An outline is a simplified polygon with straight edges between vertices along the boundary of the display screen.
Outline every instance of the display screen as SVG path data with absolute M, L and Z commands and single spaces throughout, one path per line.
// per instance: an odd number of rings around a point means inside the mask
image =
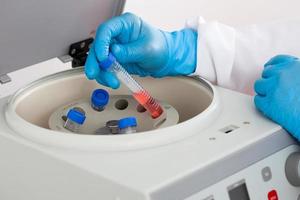
M 250 200 L 249 194 L 248 193 L 246 184 L 243 179 L 243 181 L 240 182 L 233 185 L 229 187 L 228 186 L 228 191 L 230 199 L 231 200 Z

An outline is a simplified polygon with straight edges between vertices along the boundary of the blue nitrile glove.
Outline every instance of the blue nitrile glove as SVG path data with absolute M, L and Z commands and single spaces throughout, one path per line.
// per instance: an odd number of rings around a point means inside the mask
M 289 132 L 296 138 L 300 141 L 300 60 L 296 57 L 284 55 L 280 55 L 273 58 L 265 64 L 264 70 L 262 74 L 262 79 L 257 80 L 255 84 L 255 90 L 257 94 L 255 98 L 255 104 L 259 110 L 261 110 L 265 115 L 273 120 L 279 124 Z
M 95 40 L 89 54 L 85 67 L 86 76 L 90 79 L 95 79 L 101 84 L 114 88 L 118 88 L 120 84 L 118 80 L 114 74 L 100 69 L 99 66 L 99 62 L 102 61 L 108 57 L 109 52 L 113 53 L 117 59 L 129 73 L 144 76 L 162 77 L 166 76 L 187 75 L 195 71 L 196 63 L 197 33 L 191 29 L 184 29 L 180 31 L 171 33 L 162 31 L 151 26 L 146 23 L 140 18 L 130 13 L 127 13 L 120 16 L 113 18 L 99 26 L 96 35 Z

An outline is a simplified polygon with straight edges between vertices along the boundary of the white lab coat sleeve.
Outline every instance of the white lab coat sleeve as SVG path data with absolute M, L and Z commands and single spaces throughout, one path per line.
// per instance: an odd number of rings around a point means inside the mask
M 197 66 L 195 74 L 200 76 L 220 86 L 249 94 L 254 94 L 253 87 L 255 80 L 259 78 L 263 69 L 263 65 L 272 57 L 278 54 L 287 54 L 300 57 L 300 20 L 276 22 L 266 24 L 246 26 L 247 27 L 234 28 L 217 22 L 205 23 L 203 19 L 199 18 L 200 19 L 187 21 L 187 27 L 193 28 L 198 31 L 197 62 Z

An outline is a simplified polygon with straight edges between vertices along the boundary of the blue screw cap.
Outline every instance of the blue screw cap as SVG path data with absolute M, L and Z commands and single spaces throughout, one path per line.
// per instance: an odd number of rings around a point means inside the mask
M 69 110 L 67 116 L 67 118 L 77 123 L 82 125 L 84 122 L 86 118 L 85 114 L 84 114 L 73 108 Z
M 100 67 L 105 70 L 106 70 L 111 67 L 111 66 L 116 60 L 115 56 L 111 53 L 109 53 L 108 57 L 104 60 L 99 63 Z
M 102 107 L 108 104 L 109 98 L 109 93 L 105 90 L 101 89 L 98 89 L 94 90 L 91 97 L 91 101 L 94 106 L 98 107 Z
M 137 125 L 137 121 L 135 117 L 126 117 L 128 118 L 123 118 L 119 120 L 118 125 L 120 129 L 122 129 L 130 127 L 136 127 Z

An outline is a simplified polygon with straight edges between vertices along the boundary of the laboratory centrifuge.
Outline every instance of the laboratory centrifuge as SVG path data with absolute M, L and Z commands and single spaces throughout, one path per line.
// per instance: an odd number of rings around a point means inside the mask
M 191 199 L 224 199 L 229 200 L 266 199 L 268 195 L 277 195 L 282 198 L 297 199 L 299 192 L 297 176 L 299 160 L 299 147 L 282 128 L 266 119 L 257 112 L 252 103 L 252 97 L 214 86 L 202 79 L 195 77 L 182 77 L 157 79 L 147 78 L 135 78 L 157 98 L 167 102 L 175 108 L 179 115 L 179 124 L 131 134 L 115 135 L 82 134 L 51 129 L 48 124 L 50 115 L 67 102 L 88 97 L 93 90 L 101 87 L 95 82 L 87 80 L 81 68 L 56 73 L 40 79 L 26 86 L 13 95 L 0 100 L 1 147 L 2 157 L 0 175 L 6 181 L 1 182 L 1 194 L 6 199 L 71 199 L 126 199 L 130 200 L 153 199 Z M 108 90 L 111 95 L 128 95 L 129 91 L 123 86 L 118 90 Z
M 136 102 L 130 100 L 129 91 L 123 86 L 117 90 L 111 90 L 86 79 L 82 68 L 69 69 L 68 54 L 70 44 L 88 38 L 100 21 L 121 13 L 125 1 L 94 0 L 75 3 L 69 0 L 51 1 L 45 8 L 43 3 L 11 0 L 0 21 L 4 28 L 0 33 L 0 63 L 1 75 L 0 119 L 0 200 L 61 200 L 65 199 L 80 200 L 84 199 L 119 200 L 250 200 L 275 199 L 295 200 L 300 199 L 300 185 L 299 172 L 300 150 L 297 143 L 281 127 L 262 116 L 254 107 L 252 97 L 216 86 L 198 77 L 177 77 L 156 79 L 135 77 L 155 98 L 162 102 L 174 117 L 172 123 L 154 127 L 150 122 L 133 134 L 101 134 L 81 131 L 74 133 L 64 129 L 61 125 L 65 106 L 70 107 L 79 104 L 86 109 L 90 109 L 87 100 L 95 89 L 106 89 L 113 97 L 108 109 L 112 110 L 99 119 L 99 125 L 113 116 L 124 117 L 126 112 L 137 116 L 138 120 L 148 120 L 144 113 L 139 113 Z M 128 106 L 121 111 L 116 104 L 118 98 L 127 99 Z M 20 30 L 27 37 L 24 41 L 12 40 Z M 27 9 L 42 17 L 37 21 L 32 21 Z M 15 31 L 4 27 L 12 24 L 26 24 L 27 28 L 17 25 Z M 73 65 L 76 60 L 80 62 L 81 58 L 73 57 Z M 20 88 L 15 94 L 9 93 L 16 88 Z M 61 30 L 49 33 L 49 26 L 53 30 Z M 22 7 L 18 13 L 11 11 Z M 46 60 L 53 57 L 59 57 L 61 61 L 57 59 Z M 49 20 L 57 22 L 49 25 Z M 29 80 L 34 82 L 25 85 Z

